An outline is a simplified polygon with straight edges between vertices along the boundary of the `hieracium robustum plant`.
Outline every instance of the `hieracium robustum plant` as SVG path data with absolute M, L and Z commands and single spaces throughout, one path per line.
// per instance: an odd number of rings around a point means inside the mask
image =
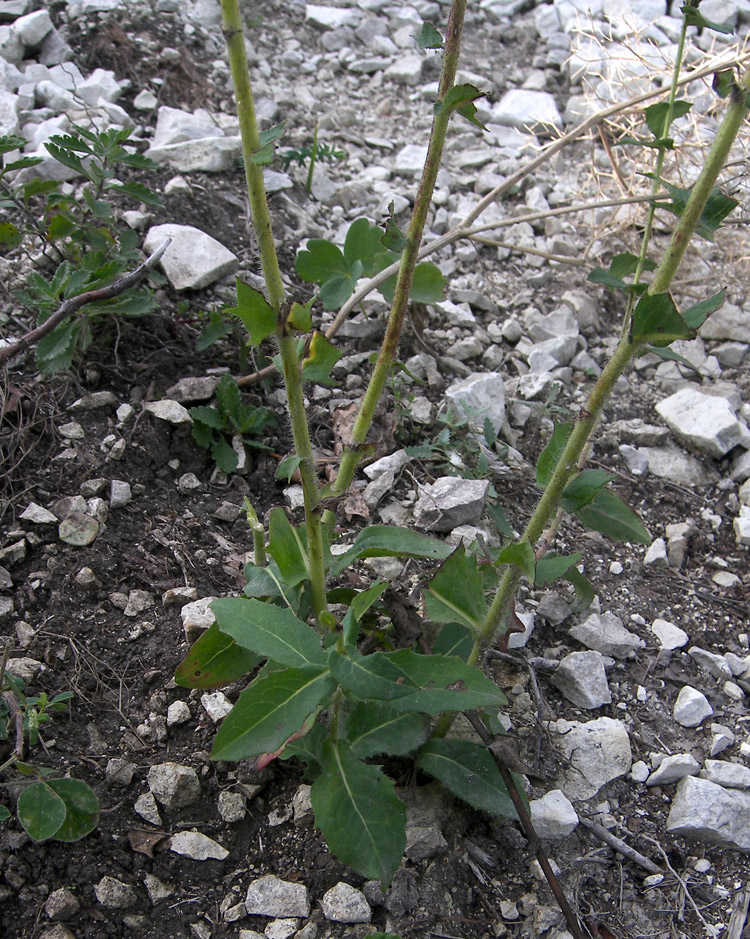
M 649 533 L 611 487 L 612 474 L 586 467 L 587 446 L 615 383 L 636 357 L 649 353 L 670 356 L 674 341 L 693 338 L 706 317 L 723 303 L 722 290 L 682 310 L 670 290 L 692 236 L 710 238 L 737 203 L 717 190 L 717 179 L 750 105 L 750 73 L 728 70 L 716 76 L 716 91 L 725 101 L 723 120 L 692 188 L 678 188 L 662 178 L 666 155 L 675 147 L 670 128 L 690 110 L 679 94 L 685 39 L 689 25 L 709 26 L 694 3 L 686 3 L 671 86 L 638 99 L 660 98 L 643 111 L 649 136 L 638 143 L 653 155 L 652 188 L 647 197 L 640 251 L 616 255 L 588 279 L 616 291 L 624 315 L 618 344 L 574 419 L 558 423 L 535 468 L 541 498 L 519 538 L 501 524 L 501 547 L 455 547 L 404 527 L 366 526 L 345 548 L 337 544 L 337 506 L 349 491 L 358 469 L 374 452 L 369 437 L 377 405 L 397 364 L 398 347 L 409 300 L 430 303 L 441 297 L 445 281 L 436 265 L 421 260 L 435 245 L 421 246 L 446 136 L 455 120 L 481 124 L 475 104 L 483 90 L 455 82 L 466 0 L 453 0 L 443 31 L 427 23 L 417 38 L 418 45 L 440 50 L 442 64 L 426 160 L 407 231 L 400 231 L 391 215 L 380 225 L 364 217 L 351 223 L 342 246 L 313 238 L 297 256 L 297 274 L 319 289 L 313 296 L 290 296 L 282 279 L 263 182 L 263 165 L 273 160 L 273 142 L 280 134 L 258 131 L 237 0 L 221 0 L 242 136 L 247 185 L 265 286 L 263 293 L 239 281 L 235 314 L 246 327 L 250 347 L 272 344 L 287 398 L 295 452 L 278 467 L 281 479 L 298 472 L 304 492 L 304 523 L 294 526 L 281 506 L 271 511 L 267 530 L 248 504 L 255 556 L 246 567 L 244 596 L 213 601 L 216 623 L 195 644 L 176 673 L 179 684 L 207 689 L 251 675 L 251 680 L 217 733 L 212 756 L 218 760 L 253 760 L 260 767 L 277 758 L 297 758 L 306 763 L 316 821 L 333 852 L 363 875 L 390 884 L 405 847 L 405 807 L 377 758 L 408 758 L 470 805 L 494 815 L 519 816 L 529 835 L 522 787 L 489 744 L 504 732 L 498 716 L 507 703 L 504 692 L 481 671 L 486 650 L 517 628 L 513 602 L 521 578 L 540 586 L 562 577 L 571 580 L 584 598 L 592 589 L 578 569 L 581 553 L 557 554 L 550 548 L 565 514 L 619 542 L 649 543 Z M 317 310 L 337 311 L 336 321 L 377 286 L 390 305 L 385 333 L 335 476 L 325 485 L 318 476 L 305 405 L 305 392 L 313 383 L 332 384 L 331 371 L 341 353 L 314 324 Z M 351 566 L 371 557 L 411 557 L 434 571 L 424 579 L 423 615 L 430 624 L 417 644 L 401 629 L 388 598 L 389 583 L 377 578 L 359 590 L 341 576 Z M 660 259 L 654 259 L 651 234 L 657 213 L 673 220 L 671 239 Z M 457 713 L 468 714 L 480 741 L 449 735 Z M 439 243 L 477 233 L 477 210 Z M 522 177 L 526 167 L 483 200 L 486 206 Z

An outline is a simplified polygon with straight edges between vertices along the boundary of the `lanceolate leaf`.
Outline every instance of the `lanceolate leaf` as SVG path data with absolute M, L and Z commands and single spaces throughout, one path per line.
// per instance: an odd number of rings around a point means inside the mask
M 466 626 L 474 632 L 479 632 L 488 609 L 483 590 L 482 578 L 477 568 L 477 563 L 475 557 L 467 557 L 462 544 L 447 558 L 431 581 L 424 596 L 427 615 L 436 622 L 456 622 Z
M 537 485 L 542 488 L 547 486 L 552 476 L 563 451 L 573 430 L 573 422 L 556 424 L 551 438 L 540 455 L 537 464 Z
M 452 553 L 454 548 L 450 545 L 409 529 L 392 526 L 378 525 L 368 527 L 359 533 L 351 549 L 336 559 L 331 568 L 331 576 L 336 576 L 357 560 L 370 557 L 412 557 L 435 560 L 442 560 Z
M 236 281 L 237 291 L 237 306 L 226 310 L 227 314 L 234 314 L 241 320 L 249 335 L 251 345 L 256 346 L 274 332 L 276 324 L 276 313 L 267 302 L 261 293 L 243 282 L 238 277 Z
M 580 612 L 587 609 L 595 599 L 595 592 L 591 583 L 574 565 L 565 573 L 564 578 L 574 586 L 576 594 L 576 602 L 573 611 Z
M 725 195 L 718 189 L 714 189 L 709 196 L 702 212 L 695 230 L 698 235 L 708 241 L 713 241 L 713 234 L 720 226 L 722 222 L 733 210 L 738 204 L 736 200 Z M 662 184 L 672 197 L 672 203 L 663 206 L 677 216 L 681 216 L 686 206 L 692 190 L 675 186 L 662 180 Z
M 466 662 L 474 645 L 473 634 L 468 628 L 457 623 L 448 623 L 443 626 L 432 647 L 433 654 L 448 656 L 457 656 Z
M 380 879 L 384 889 L 388 887 L 401 861 L 405 845 L 405 807 L 395 795 L 393 782 L 385 777 L 378 768 L 363 763 L 355 757 L 344 743 L 327 741 L 323 747 L 323 771 L 312 787 L 311 799 L 317 825 L 323 833 L 332 851 L 340 860 L 354 868 L 363 877 Z
M 211 604 L 219 629 L 236 641 L 238 645 L 259 655 L 288 666 L 325 665 L 326 658 L 317 633 L 294 615 L 289 609 L 254 599 L 220 598 Z
M 261 754 L 275 752 L 302 728 L 305 722 L 323 700 L 331 695 L 336 685 L 327 670 L 313 666 L 275 671 L 255 680 L 241 695 L 219 730 L 212 751 L 212 759 L 237 761 Z
M 356 705 L 347 717 L 343 733 L 354 755 L 362 759 L 380 754 L 399 755 L 407 755 L 415 751 L 426 741 L 430 731 L 430 722 L 428 716 L 417 713 L 404 713 L 383 704 L 379 704 L 368 701 Z
M 293 737 L 280 754 L 282 760 L 296 758 L 308 765 L 308 775 L 311 768 L 315 770 L 321 765 L 323 744 L 328 737 L 327 729 L 320 723 L 315 723 L 306 735 L 299 738 Z
M 232 638 L 222 633 L 215 623 L 198 638 L 176 670 L 174 679 L 176 684 L 184 687 L 205 689 L 218 687 L 231 682 L 249 673 L 260 661 L 259 656 L 238 646 Z
M 422 747 L 415 762 L 418 767 L 442 782 L 451 792 L 473 807 L 495 816 L 517 819 L 518 816 L 492 756 L 484 747 L 470 741 L 450 739 L 432 739 Z
M 651 537 L 636 514 L 611 490 L 604 489 L 596 497 L 593 502 L 575 513 L 583 524 L 592 529 L 601 532 L 614 541 L 647 544 L 651 543 Z
M 710 315 L 724 305 L 724 299 L 725 291 L 723 289 L 705 300 L 701 301 L 683 312 L 682 316 L 688 327 L 695 330 L 699 329 Z
M 610 481 L 614 478 L 611 474 L 601 470 L 584 470 L 576 475 L 568 484 L 563 492 L 561 501 L 563 507 L 567 512 L 575 513 L 593 501 Z
M 576 553 L 569 555 L 562 555 L 548 554 L 537 561 L 535 582 L 537 586 L 545 586 L 558 578 L 563 576 L 581 560 L 581 553 Z
M 510 564 L 520 569 L 530 582 L 534 583 L 536 559 L 533 547 L 528 541 L 517 542 L 506 546 L 501 550 L 497 558 L 497 564 Z
M 416 686 L 416 690 L 391 702 L 391 706 L 401 711 L 420 711 L 431 714 L 437 714 L 443 711 L 459 711 L 489 707 L 501 707 L 507 705 L 507 699 L 501 690 L 477 668 L 467 665 L 461 658 L 438 655 L 421 655 L 406 649 L 384 654 L 390 665 L 395 665 L 402 673 L 405 682 Z
M 707 28 L 722 33 L 731 35 L 734 31 L 732 26 L 715 22 L 707 19 L 700 13 L 697 2 L 693 3 L 686 3 L 681 7 L 681 11 L 684 15 L 688 26 L 695 26 L 699 28 Z
M 695 337 L 695 330 L 689 327 L 678 311 L 670 294 L 651 294 L 645 293 L 640 298 L 633 312 L 631 334 L 634 343 L 647 343 L 657 346 L 666 346 L 677 339 L 691 339 Z
M 276 507 L 270 512 L 269 539 L 268 551 L 278 566 L 285 586 L 294 586 L 304 580 L 309 579 L 309 562 L 306 545 L 302 531 L 291 526 L 283 509 Z

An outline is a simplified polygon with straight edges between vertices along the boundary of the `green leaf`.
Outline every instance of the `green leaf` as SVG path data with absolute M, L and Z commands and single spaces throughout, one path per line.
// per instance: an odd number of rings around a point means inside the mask
M 647 125 L 655 138 L 659 139 L 667 134 L 673 121 L 687 114 L 692 109 L 692 104 L 684 100 L 674 100 L 669 124 L 665 126 L 669 110 L 669 103 L 665 101 L 647 107 L 644 113 Z
M 257 678 L 243 691 L 234 707 L 224 720 L 215 740 L 211 755 L 212 759 L 236 761 L 267 753 L 274 753 L 296 734 L 323 700 L 329 698 L 335 688 L 335 683 L 326 669 L 308 665 L 301 668 L 289 668 Z
M 333 678 L 348 692 L 362 699 L 384 702 L 408 695 L 416 687 L 411 683 L 404 684 L 404 675 L 397 667 L 389 662 L 383 653 L 377 653 L 362 655 L 355 648 L 349 647 L 344 655 L 334 648 L 329 652 L 328 663 Z
M 0 246 L 11 248 L 15 247 L 22 243 L 24 235 L 15 225 L 10 222 L 2 222 L 0 225 Z
M 318 770 L 322 762 L 322 750 L 323 744 L 328 737 L 327 729 L 319 723 L 315 723 L 304 737 L 293 738 L 281 752 L 280 758 L 284 760 L 294 758 L 301 760 L 308 766 L 308 773 L 310 768 Z
M 719 97 L 723 99 L 727 98 L 737 87 L 736 79 L 732 69 L 724 69 L 714 73 L 712 84 L 712 88 Z
M 312 786 L 311 799 L 316 821 L 333 853 L 343 862 L 354 868 L 363 878 L 380 878 L 383 888 L 387 888 L 400 864 L 405 846 L 406 808 L 395 795 L 393 782 L 385 777 L 378 768 L 363 763 L 355 757 L 344 743 L 327 741 L 323 747 L 323 762 L 321 774 Z
M 259 149 L 250 155 L 250 162 L 255 165 L 265 165 L 269 164 L 273 161 L 274 153 L 274 142 L 280 138 L 284 132 L 284 123 L 282 122 L 271 127 L 259 133 Z
M 282 592 L 276 578 L 271 573 L 271 567 L 258 567 L 253 564 L 249 563 L 244 566 L 244 575 L 247 581 L 243 590 L 244 595 L 250 598 L 281 597 Z
M 223 312 L 235 315 L 241 320 L 249 335 L 251 346 L 256 346 L 275 331 L 277 314 L 269 305 L 261 293 L 237 278 L 236 282 L 237 292 L 237 307 L 228 308 Z
M 535 584 L 540 587 L 542 587 L 567 574 L 569 570 L 581 561 L 581 554 L 577 553 L 569 555 L 558 555 L 549 553 L 537 561 Z
M 0 822 L 4 821 L 11 817 L 10 811 L 4 806 L 0 804 Z
M 666 346 L 677 339 L 691 339 L 695 337 L 696 331 L 688 326 L 678 311 L 670 293 L 654 294 L 644 293 L 639 300 L 633 312 L 631 327 L 631 336 L 634 343 L 647 343 L 657 346 Z
M 362 267 L 361 262 L 355 262 L 352 272 L 345 275 L 336 276 L 322 284 L 319 294 L 320 301 L 326 311 L 336 311 L 344 304 L 354 291 L 357 280 L 362 274 Z
M 361 218 L 354 221 L 348 229 L 344 246 L 344 256 L 349 266 L 353 266 L 356 261 L 360 261 L 363 266 L 363 273 L 367 276 L 373 276 L 377 271 L 372 268 L 375 257 L 382 254 L 382 247 L 379 241 L 383 235 L 382 229 L 376 225 L 371 224 L 366 218 Z
M 347 716 L 343 731 L 343 735 L 355 756 L 362 759 L 382 754 L 405 756 L 417 750 L 428 738 L 430 731 L 430 722 L 428 716 L 417 713 L 403 713 L 386 705 L 369 701 L 358 703 Z
M 41 338 L 36 345 L 36 356 L 38 367 L 43 374 L 51 374 L 63 371 L 70 367 L 75 349 L 75 341 L 76 333 L 75 324 L 69 323 L 57 328 L 51 333 Z
M 287 318 L 287 325 L 289 329 L 301 332 L 309 332 L 312 327 L 311 307 L 314 302 L 315 297 L 312 297 L 305 305 L 295 302 L 292 303 L 289 314 Z
M 584 507 L 592 503 L 597 496 L 611 480 L 615 478 L 613 475 L 601 470 L 584 470 L 576 475 L 566 486 L 562 495 L 561 502 L 564 509 L 570 513 L 576 513 Z
M 176 684 L 184 687 L 206 689 L 220 687 L 238 679 L 247 674 L 262 660 L 259 656 L 241 647 L 230 637 L 221 632 L 219 626 L 215 623 L 198 638 L 176 670 L 174 678 Z
M 388 583 L 381 581 L 377 581 L 364 591 L 357 593 L 350 602 L 349 608 L 342 623 L 345 642 L 353 645 L 356 641 L 361 620 L 372 606 L 388 588 Z
M 487 510 L 498 533 L 505 538 L 515 538 L 515 533 L 506 513 L 500 505 L 494 504 L 487 504 Z
M 470 741 L 451 739 L 432 739 L 423 746 L 418 755 L 415 765 L 443 783 L 447 789 L 474 808 L 498 817 L 518 818 L 515 808 L 493 758 L 486 748 Z
M 406 247 L 408 243 L 406 238 L 395 223 L 393 215 L 394 211 L 394 202 L 390 202 L 388 210 L 388 216 L 385 222 L 385 231 L 380 239 L 380 244 L 387 250 L 401 252 Z
M 44 782 L 38 782 L 29 786 L 22 791 L 17 801 L 17 812 L 20 823 L 33 840 L 40 842 L 44 841 L 54 836 L 64 822 L 66 814 L 66 807 L 62 798 Z
M 442 300 L 445 283 L 445 278 L 437 266 L 429 262 L 423 262 L 416 265 L 412 286 L 410 292 L 410 299 L 415 302 L 426 303 L 435 303 Z
M 291 481 L 292 477 L 303 461 L 302 457 L 295 455 L 289 455 L 280 462 L 275 474 L 276 478 L 282 479 L 286 478 L 287 482 Z
M 530 583 L 534 583 L 536 559 L 533 547 L 527 540 L 522 542 L 514 543 L 507 545 L 500 551 L 496 560 L 497 564 L 510 564 L 520 569 L 527 578 Z
M 443 563 L 429 584 L 424 596 L 426 612 L 431 619 L 440 623 L 457 622 L 478 633 L 487 614 L 488 609 L 483 590 L 482 578 L 477 568 L 476 558 L 466 556 L 464 546 L 460 545 Z
M 479 670 L 454 656 L 424 655 L 405 649 L 383 655 L 389 664 L 397 666 L 403 677 L 403 682 L 415 685 L 417 689 L 391 702 L 391 706 L 402 711 L 419 711 L 430 714 L 437 714 L 447 711 L 461 711 L 477 708 L 507 706 L 507 699 L 503 692 Z
M 99 801 L 92 789 L 83 781 L 71 778 L 49 779 L 47 784 L 63 802 L 66 810 L 65 819 L 53 836 L 56 841 L 69 843 L 79 841 L 96 828 L 99 818 Z
M 445 109 L 450 113 L 456 111 L 471 123 L 484 129 L 484 125 L 476 118 L 476 108 L 473 103 L 478 98 L 483 97 L 484 93 L 471 84 L 454 85 L 448 92 L 444 100 L 435 102 L 434 111 L 437 116 Z
M 278 566 L 284 584 L 291 587 L 295 586 L 304 580 L 310 580 L 309 561 L 304 530 L 295 528 L 291 525 L 283 509 L 276 507 L 270 512 L 268 551 Z
M 452 546 L 436 539 L 408 529 L 394 526 L 378 525 L 367 527 L 360 532 L 351 548 L 333 562 L 330 573 L 334 577 L 341 573 L 355 561 L 371 557 L 411 557 L 432 560 L 443 560 L 455 550 Z
M 716 311 L 724 304 L 725 290 L 723 289 L 717 293 L 706 299 L 694 305 L 682 313 L 682 317 L 689 329 L 697 330 L 701 327 L 710 314 Z
M 254 599 L 232 598 L 221 598 L 211 603 L 211 609 L 215 616 L 219 629 L 227 635 L 232 637 L 242 648 L 287 666 L 324 665 L 327 658 L 321 647 L 320 638 L 314 630 L 296 617 L 289 609 Z
M 693 2 L 687 2 L 680 8 L 685 20 L 686 26 L 695 26 L 701 29 L 705 28 L 725 34 L 731 34 L 734 32 L 733 27 L 722 24 L 706 19 L 699 11 L 698 6 L 699 0 L 693 0 Z
M 639 257 L 631 253 L 625 252 L 614 256 L 611 260 L 609 268 L 609 273 L 616 278 L 621 278 L 633 274 L 637 269 L 639 261 Z M 643 266 L 643 270 L 652 271 L 657 267 L 656 263 L 648 259 L 644 259 Z
M 219 410 L 230 422 L 235 429 L 238 429 L 241 419 L 242 406 L 240 390 L 235 380 L 229 375 L 225 374 L 221 378 L 217 384 L 215 392 Z
M 343 354 L 321 333 L 316 331 L 313 335 L 307 357 L 302 361 L 302 379 L 313 381 L 325 385 L 335 385 L 330 376 L 332 370 Z
M 565 573 L 564 577 L 568 581 L 575 587 L 576 597 L 576 602 L 573 612 L 577 613 L 589 608 L 595 598 L 595 592 L 591 583 L 574 565 Z
M 85 171 L 80 157 L 70 150 L 59 145 L 52 141 L 58 141 L 69 138 L 52 137 L 44 145 L 45 148 L 56 161 L 84 176 L 90 179 L 90 174 Z
M 713 234 L 720 226 L 722 222 L 733 210 L 739 203 L 735 200 L 725 195 L 718 189 L 714 189 L 710 194 L 703 209 L 695 231 L 701 237 L 708 241 L 713 241 Z M 688 200 L 691 194 L 691 190 L 675 186 L 662 180 L 662 184 L 672 197 L 673 202 L 661 205 L 679 218 L 686 208 Z M 654 174 L 644 174 L 652 178 Z
M 417 47 L 421 49 L 439 49 L 443 48 L 443 38 L 437 29 L 430 22 L 424 22 L 420 32 L 416 37 Z
M 563 423 L 556 423 L 552 436 L 540 455 L 537 464 L 536 482 L 539 487 L 543 488 L 547 486 L 556 468 L 561 455 L 569 439 L 573 429 L 573 421 Z
M 229 475 L 235 472 L 239 463 L 239 457 L 225 437 L 221 435 L 214 440 L 211 445 L 211 455 L 218 469 Z
M 337 277 L 348 277 L 351 266 L 340 249 L 331 242 L 323 239 L 309 239 L 306 248 L 297 254 L 295 265 L 298 274 L 303 280 L 322 284 Z
M 596 497 L 591 504 L 579 510 L 575 513 L 584 525 L 594 530 L 601 532 L 614 541 L 650 544 L 652 539 L 636 514 L 611 490 L 604 489 Z
M 189 413 L 195 423 L 199 423 L 216 430 L 222 431 L 226 430 L 226 422 L 223 417 L 216 408 L 207 406 L 194 406 L 189 409 Z
M 456 656 L 467 662 L 474 645 L 473 634 L 468 628 L 457 623 L 453 622 L 443 625 L 432 647 L 433 655 Z
M 233 329 L 232 325 L 217 311 L 210 311 L 208 315 L 209 319 L 207 324 L 203 328 L 200 335 L 195 343 L 195 348 L 198 353 L 206 350 L 218 340 L 232 333 Z
M 678 353 L 667 347 L 660 347 L 648 345 L 644 347 L 644 353 L 651 353 L 665 360 L 669 360 L 678 362 L 688 369 L 695 373 L 696 377 L 702 380 L 699 370 L 686 358 Z

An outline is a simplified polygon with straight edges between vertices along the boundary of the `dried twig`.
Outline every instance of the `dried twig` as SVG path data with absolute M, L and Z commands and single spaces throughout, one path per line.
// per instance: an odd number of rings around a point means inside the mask
M 643 835 L 644 838 L 655 846 L 661 855 L 670 872 L 680 886 L 683 897 L 687 899 L 702 924 L 709 934 L 713 934 L 713 928 L 704 917 L 692 897 L 687 885 L 687 881 L 679 875 L 672 865 L 666 853 L 659 842 L 647 835 Z
M 585 818 L 579 818 L 581 824 L 627 859 L 637 864 L 651 874 L 667 875 L 660 867 L 599 824 Z
M 0 348 L 0 363 L 8 361 L 50 333 L 62 322 L 74 314 L 82 307 L 90 303 L 113 298 L 139 283 L 158 262 L 171 243 L 171 239 L 166 239 L 152 254 L 148 259 L 132 272 L 114 281 L 106 287 L 88 291 L 65 300 L 57 310 L 39 326 L 23 335 L 17 342 Z
M 735 899 L 735 903 L 733 911 L 731 915 L 727 932 L 726 939 L 741 939 L 747 918 L 750 905 L 750 889 L 742 891 L 739 891 Z
M 525 804 L 511 773 L 498 754 L 493 748 L 492 738 L 476 712 L 468 710 L 465 715 L 492 756 L 494 760 L 518 815 L 525 835 L 533 852 L 543 871 L 550 887 L 566 920 L 569 930 L 575 939 L 587 939 L 580 925 L 578 918 L 570 907 L 560 884 L 552 869 L 535 831 Z

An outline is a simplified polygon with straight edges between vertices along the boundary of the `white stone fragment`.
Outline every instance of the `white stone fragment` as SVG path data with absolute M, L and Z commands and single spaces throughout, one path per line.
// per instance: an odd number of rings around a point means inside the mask
M 644 566 L 655 568 L 668 569 L 669 565 L 666 541 L 662 538 L 656 538 L 649 547 L 646 552 L 643 560 Z
M 674 705 L 673 714 L 675 721 L 684 727 L 696 727 L 713 714 L 713 709 L 704 694 L 691 686 L 685 685 L 680 691 Z
M 700 773 L 700 777 L 727 788 L 750 789 L 750 768 L 741 764 L 732 762 L 707 759 Z
M 133 906 L 137 901 L 137 896 L 132 886 L 117 879 L 109 876 L 104 876 L 94 887 L 96 898 L 100 905 L 108 909 L 120 909 Z
M 360 11 L 345 8 L 312 4 L 305 4 L 305 19 L 314 25 L 326 30 L 335 30 L 345 26 L 356 27 L 360 23 L 361 15 Z
M 135 803 L 134 808 L 135 812 L 142 818 L 150 824 L 157 826 L 162 826 L 162 821 L 158 809 L 156 801 L 152 793 L 148 792 L 139 796 Z
M 147 779 L 149 788 L 157 800 L 169 810 L 185 807 L 195 802 L 200 798 L 201 790 L 199 779 L 193 768 L 175 762 L 170 761 L 154 765 L 149 768 Z
M 110 485 L 110 493 L 109 508 L 114 509 L 123 507 L 131 503 L 132 497 L 130 484 L 126 481 L 117 479 L 112 479 Z
M 209 606 L 217 598 L 210 596 L 193 601 L 184 605 L 181 609 L 180 614 L 186 638 L 191 643 L 203 632 L 207 630 L 215 621 L 215 617 Z
M 550 723 L 550 731 L 555 734 L 555 744 L 562 753 L 566 766 L 556 784 L 570 800 L 590 799 L 607 783 L 626 774 L 630 770 L 632 759 L 629 736 L 625 724 L 621 721 L 606 717 L 584 723 L 561 720 Z
M 712 456 L 719 458 L 741 442 L 742 436 L 741 425 L 730 403 L 724 398 L 706 394 L 693 388 L 683 388 L 659 403 L 655 408 L 676 436 Z
M 218 799 L 218 811 L 224 821 L 228 823 L 233 823 L 241 821 L 247 813 L 245 796 L 240 792 L 236 792 L 229 790 L 225 790 L 220 793 Z
M 176 700 L 170 704 L 167 710 L 166 720 L 167 726 L 173 726 L 185 723 L 191 719 L 192 714 L 187 703 L 181 700 Z
M 630 776 L 635 782 L 642 783 L 646 782 L 648 779 L 650 774 L 650 770 L 647 764 L 643 761 L 638 761 L 631 766 Z
M 273 875 L 267 875 L 253 881 L 248 888 L 246 899 L 247 914 L 274 917 L 296 917 L 305 918 L 309 916 L 310 910 L 307 887 L 302 884 L 298 884 L 285 881 Z
M 371 921 L 371 909 L 363 893 L 359 890 L 344 882 L 339 882 L 328 890 L 320 901 L 324 917 L 330 921 L 346 923 L 365 923 Z
M 24 520 L 35 524 L 44 525 L 57 524 L 59 520 L 54 514 L 42 506 L 32 501 L 19 517 Z
M 394 165 L 394 171 L 397 173 L 410 176 L 414 176 L 422 171 L 427 154 L 427 146 L 419 144 L 408 144 L 401 149 L 396 155 Z
M 212 839 L 196 830 L 179 832 L 173 835 L 170 840 L 170 851 L 197 861 L 216 860 L 223 860 L 229 855 L 229 851 Z
M 727 789 L 705 779 L 694 777 L 687 777 L 680 782 L 667 820 L 666 829 L 668 833 L 733 848 L 745 852 L 750 852 L 750 793 L 735 789 Z
M 173 224 L 169 223 L 152 227 L 149 231 L 144 242 L 144 251 L 150 255 L 168 238 L 172 240 L 160 261 L 161 267 L 175 290 L 199 289 L 209 285 L 237 269 L 238 263 L 237 257 L 219 242 L 194 226 Z
M 177 402 L 167 399 L 163 399 L 158 401 L 149 402 L 145 405 L 145 409 L 157 418 L 176 425 L 181 424 L 192 424 L 192 418 L 186 408 Z
M 688 775 L 697 775 L 700 770 L 700 766 L 693 756 L 687 753 L 683 753 L 665 757 L 647 780 L 647 786 L 664 785 L 676 782 Z
M 485 419 L 489 421 L 496 435 L 502 428 L 505 417 L 505 387 L 502 375 L 492 372 L 488 373 L 474 373 L 465 378 L 455 381 L 446 389 L 445 396 L 454 415 L 461 419 L 468 419 L 471 427 L 476 432 L 483 433 Z
M 533 826 L 539 838 L 554 840 L 568 837 L 579 823 L 578 815 L 569 800 L 561 790 L 557 789 L 547 793 L 540 799 L 530 801 L 529 805 Z
M 570 702 L 583 709 L 594 709 L 610 703 L 612 698 L 608 684 L 604 664 L 604 656 L 595 651 L 571 653 L 564 657 L 552 676 L 551 682 Z
M 201 697 L 201 704 L 212 721 L 217 722 L 224 719 L 232 709 L 233 705 L 222 691 L 218 691 L 210 693 L 204 693 Z
M 548 132 L 553 128 L 562 129 L 563 123 L 553 96 L 547 92 L 521 89 L 512 89 L 504 94 L 502 98 L 492 111 L 492 120 L 497 123 L 511 126 L 532 133 L 538 134 L 546 130 Z
M 656 636 L 659 642 L 661 649 L 671 651 L 685 646 L 689 641 L 689 637 L 687 633 L 679 627 L 663 619 L 657 618 L 651 625 L 650 629 Z
M 720 655 L 701 648 L 697 646 L 692 646 L 687 652 L 696 663 L 700 667 L 710 674 L 713 677 L 720 680 L 730 679 L 733 676 L 731 670 L 723 655 Z
M 618 658 L 632 657 L 645 644 L 638 636 L 625 628 L 621 619 L 614 613 L 607 611 L 603 613 L 593 613 L 584 622 L 572 627 L 569 634 L 584 645 L 604 655 L 608 655 Z
M 489 486 L 489 480 L 469 480 L 458 477 L 445 476 L 437 478 L 434 483 L 425 486 L 414 508 L 414 522 L 416 526 L 425 530 L 438 531 L 449 531 L 460 525 L 477 523 L 481 518 Z

